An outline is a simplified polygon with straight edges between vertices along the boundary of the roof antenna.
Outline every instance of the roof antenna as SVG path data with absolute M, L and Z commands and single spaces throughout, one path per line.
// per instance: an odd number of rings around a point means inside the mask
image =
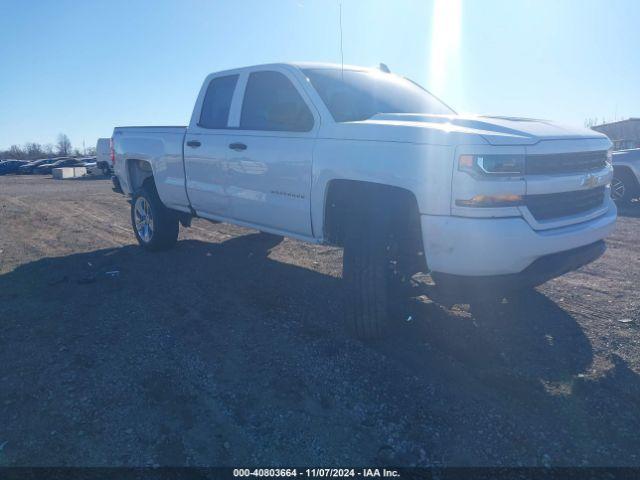
M 342 2 L 339 2 L 339 16 L 340 38 L 340 42 L 341 64 L 341 75 L 343 81 L 344 79 L 344 66 L 343 45 L 343 38 L 342 17 Z
M 379 68 L 382 72 L 387 73 L 391 73 L 391 72 L 388 66 L 384 63 L 380 63 L 379 66 Z

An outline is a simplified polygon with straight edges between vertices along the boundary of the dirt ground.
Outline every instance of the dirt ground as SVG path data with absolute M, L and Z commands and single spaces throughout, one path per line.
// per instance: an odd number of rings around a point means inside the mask
M 0 178 L 0 465 L 58 466 L 153 465 L 257 465 L 337 466 L 342 465 L 551 466 L 640 466 L 640 295 L 640 204 L 623 210 L 606 254 L 595 263 L 549 283 L 517 301 L 477 311 L 465 305 L 446 309 L 421 296 L 410 300 L 391 337 L 370 345 L 349 338 L 341 321 L 341 250 L 286 240 L 279 243 L 254 231 L 197 220 L 191 229 L 182 229 L 178 246 L 169 252 L 146 254 L 134 242 L 126 199 L 112 192 L 106 179 L 58 181 L 37 176 Z

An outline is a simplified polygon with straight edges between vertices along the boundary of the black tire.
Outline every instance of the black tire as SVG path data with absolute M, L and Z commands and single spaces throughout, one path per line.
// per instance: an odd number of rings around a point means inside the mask
M 388 327 L 389 309 L 389 255 L 384 239 L 367 229 L 354 229 L 346 235 L 344 247 L 343 264 L 344 304 L 345 320 L 350 331 L 358 338 L 367 340 L 381 337 Z
M 155 187 L 153 183 L 148 181 L 134 194 L 131 204 L 131 220 L 134 233 L 139 244 L 145 249 L 149 251 L 156 251 L 165 250 L 173 247 L 177 241 L 179 230 L 179 219 L 175 212 L 165 207 L 158 195 Z M 149 236 L 149 230 L 142 229 L 140 233 L 136 223 L 136 207 L 144 204 L 145 201 L 151 214 L 152 226 Z
M 614 176 L 611 185 L 611 195 L 614 201 L 621 204 L 629 203 L 637 194 L 637 185 L 635 179 L 631 173 L 625 170 L 614 170 Z

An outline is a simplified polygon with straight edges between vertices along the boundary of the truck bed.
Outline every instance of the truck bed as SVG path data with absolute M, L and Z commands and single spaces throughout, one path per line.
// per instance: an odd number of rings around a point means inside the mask
M 114 146 L 116 153 L 116 159 L 114 170 L 120 180 L 121 188 L 125 193 L 132 194 L 136 186 L 141 183 L 140 178 L 130 178 L 130 170 L 128 166 L 138 161 L 146 162 L 152 169 L 158 194 L 165 205 L 176 210 L 189 211 L 189 200 L 186 193 L 185 184 L 185 174 L 183 162 L 183 143 L 186 132 L 186 126 L 135 126 L 131 127 L 115 127 L 113 135 Z

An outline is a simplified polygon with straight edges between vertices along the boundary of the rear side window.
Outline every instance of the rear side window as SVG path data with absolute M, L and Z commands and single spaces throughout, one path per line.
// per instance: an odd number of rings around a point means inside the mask
M 253 130 L 303 132 L 312 130 L 314 121 L 313 115 L 295 87 L 285 75 L 274 71 L 251 72 L 248 80 L 243 101 L 240 124 L 240 129 Z
M 204 100 L 200 117 L 199 126 L 212 129 L 222 129 L 227 128 L 228 118 L 234 90 L 238 79 L 238 74 L 215 78 L 209 84 Z

